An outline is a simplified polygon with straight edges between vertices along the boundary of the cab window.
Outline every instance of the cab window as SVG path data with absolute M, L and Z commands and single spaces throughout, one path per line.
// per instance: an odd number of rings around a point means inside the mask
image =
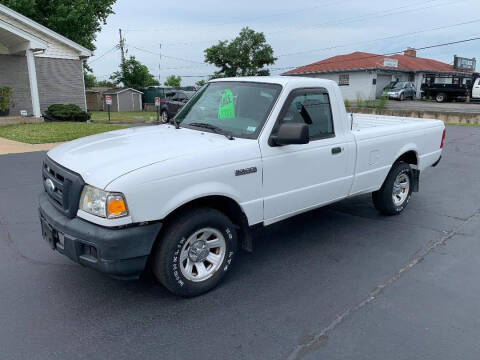
M 309 130 L 310 140 L 315 140 L 334 136 L 334 129 L 330 103 L 328 93 L 324 92 L 301 91 L 294 93 L 294 95 L 287 104 L 286 110 L 283 111 L 279 122 L 279 125 L 283 123 L 305 123 L 309 125 Z

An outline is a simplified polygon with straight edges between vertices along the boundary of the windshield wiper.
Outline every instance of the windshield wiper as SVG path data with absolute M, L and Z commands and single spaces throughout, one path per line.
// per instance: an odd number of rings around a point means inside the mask
M 197 122 L 186 124 L 188 125 L 200 128 L 204 128 L 210 130 L 211 130 L 215 133 L 220 134 L 225 136 L 230 140 L 234 140 L 234 138 L 231 133 L 217 126 L 211 124 L 198 122 Z

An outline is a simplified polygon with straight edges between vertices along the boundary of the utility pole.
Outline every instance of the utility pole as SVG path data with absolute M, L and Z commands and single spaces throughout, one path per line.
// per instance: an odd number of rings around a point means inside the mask
M 158 77 L 159 85 L 161 84 L 161 59 L 162 55 L 161 57 L 162 44 L 160 42 L 159 49 L 160 49 L 159 56 L 159 73 Z
M 119 29 L 119 33 L 120 39 L 119 45 L 121 52 L 121 61 L 123 65 L 125 61 L 125 52 L 124 48 L 125 44 L 125 40 L 122 36 L 122 31 L 123 30 Z

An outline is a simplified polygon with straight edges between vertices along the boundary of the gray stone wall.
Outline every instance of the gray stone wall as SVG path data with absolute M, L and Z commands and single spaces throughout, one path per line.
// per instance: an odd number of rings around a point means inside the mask
M 32 106 L 26 56 L 4 55 L 0 55 L 0 87 L 7 86 L 11 88 L 13 93 L 10 109 L 10 115 L 15 116 L 20 116 L 20 110 L 27 110 L 28 114 L 32 115 Z
M 82 64 L 81 60 L 74 60 L 50 58 L 36 57 L 35 59 L 38 85 L 41 109 L 43 113 L 51 104 L 74 104 L 85 110 L 85 91 L 83 81 L 83 77 Z

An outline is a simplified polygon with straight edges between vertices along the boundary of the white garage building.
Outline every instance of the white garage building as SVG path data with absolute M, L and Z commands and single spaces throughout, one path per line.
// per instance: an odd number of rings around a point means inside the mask
M 417 97 L 420 97 L 420 90 L 424 75 L 428 73 L 445 74 L 466 74 L 450 65 L 436 60 L 416 57 L 416 50 L 409 48 L 401 55 L 386 56 L 362 52 L 355 52 L 350 54 L 337 56 L 291 70 L 283 74 L 289 76 L 300 76 L 317 77 L 336 81 L 339 85 L 345 100 L 356 100 L 359 96 L 363 99 L 374 99 L 380 97 L 384 87 L 392 81 L 410 81 L 415 83 L 417 91 Z

